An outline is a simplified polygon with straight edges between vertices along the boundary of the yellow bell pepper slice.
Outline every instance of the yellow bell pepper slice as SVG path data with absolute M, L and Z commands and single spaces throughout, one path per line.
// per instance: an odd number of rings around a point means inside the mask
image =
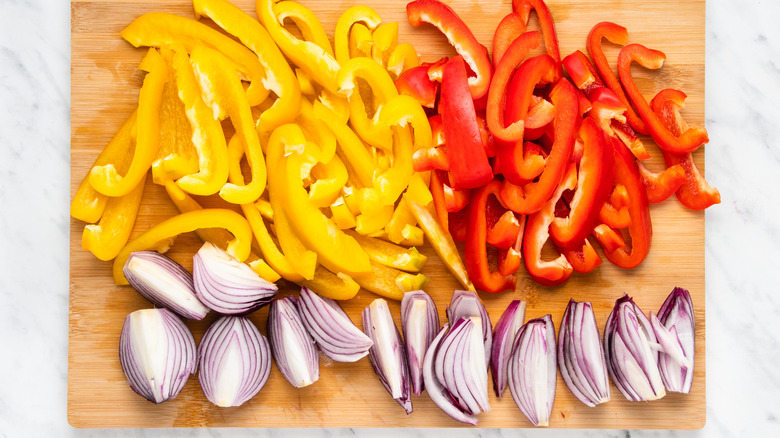
M 275 0 L 256 0 L 256 10 L 260 21 L 284 54 L 298 67 L 302 69 L 316 82 L 333 93 L 337 92 L 336 76 L 340 68 L 339 64 L 333 56 L 314 42 L 298 39 L 281 26 L 274 11 Z
M 295 122 L 303 129 L 306 138 L 311 139 L 319 148 L 321 152 L 316 158 L 324 163 L 328 163 L 335 155 L 337 147 L 337 140 L 333 132 L 329 129 L 324 121 L 314 116 L 313 106 L 309 101 L 304 99 L 301 104 L 301 109 Z
M 342 229 L 342 230 L 354 228 L 356 225 L 355 217 L 346 204 L 343 196 L 339 196 L 334 203 L 329 206 L 331 213 L 331 218 L 338 228 Z
M 331 92 L 325 89 L 322 89 L 316 102 L 318 102 L 333 112 L 333 116 L 335 120 L 342 124 L 346 124 L 348 122 L 350 115 L 350 107 L 347 99 L 340 95 Z
M 448 269 L 463 287 L 469 290 L 475 290 L 474 286 L 469 279 L 466 269 L 460 256 L 454 241 L 449 233 L 444 231 L 441 226 L 433 211 L 431 211 L 432 205 L 430 204 L 426 207 L 416 202 L 406 195 L 404 195 L 403 202 L 407 203 L 416 218 L 418 223 L 425 233 L 430 244 Z
M 107 145 L 101 152 L 91 167 L 113 164 L 119 172 L 126 172 L 132 153 L 134 145 L 131 133 L 135 125 L 137 111 L 134 111 Z M 101 218 L 108 202 L 109 197 L 98 192 L 89 184 L 89 171 L 80 184 L 74 196 L 70 209 L 71 216 L 79 220 L 90 223 L 95 223 Z
M 269 168 L 274 167 L 270 180 L 274 188 L 270 195 L 275 214 L 275 225 L 280 226 L 278 217 L 282 212 L 290 221 L 290 225 L 306 246 L 318 254 L 318 262 L 333 272 L 342 272 L 353 277 L 370 272 L 370 263 L 368 257 L 356 241 L 341 230 L 315 206 L 310 203 L 302 182 L 300 170 L 302 162 L 307 160 L 306 151 L 307 142 L 301 129 L 297 125 L 289 124 L 276 129 L 272 134 L 268 144 Z M 281 201 L 281 213 L 274 203 L 275 193 Z
M 240 186 L 230 182 L 224 185 L 219 193 L 225 201 L 236 204 L 252 203 L 260 197 L 265 189 L 266 183 L 266 166 L 257 131 L 256 131 L 251 111 L 239 79 L 228 63 L 224 62 L 224 57 L 217 52 L 204 46 L 199 46 L 194 48 L 191 54 L 191 61 L 198 78 L 201 82 L 201 90 L 208 90 L 204 95 L 212 108 L 229 115 L 237 134 L 240 135 L 251 171 L 252 180 L 249 184 Z
M 353 24 L 349 32 L 349 40 L 348 44 L 349 48 L 349 59 L 357 57 L 371 57 L 373 52 L 374 43 L 373 39 L 372 32 L 368 27 L 359 22 Z
M 334 135 L 336 139 L 343 156 L 347 161 L 355 173 L 360 184 L 364 186 L 369 186 L 373 185 L 373 180 L 376 169 L 370 154 L 367 148 L 357 135 L 345 124 L 339 121 L 332 111 L 327 107 L 319 102 L 315 102 L 313 106 L 313 113 L 316 118 L 323 122 Z
M 145 178 L 143 178 L 130 193 L 121 197 L 113 197 L 108 200 L 105 210 L 98 223 L 85 226 L 82 236 L 82 248 L 91 252 L 100 260 L 107 261 L 117 256 L 128 240 L 133 228 L 141 201 L 145 184 Z
M 375 198 L 375 192 L 364 192 L 364 196 L 357 195 L 362 197 L 360 208 L 361 213 L 356 218 L 356 231 L 364 235 L 373 235 L 382 231 L 389 222 L 394 211 L 393 205 L 379 205 L 379 201 Z
M 404 72 L 409 69 L 420 65 L 419 57 L 414 46 L 410 43 L 404 43 L 397 45 L 390 55 L 387 61 L 386 67 L 388 71 L 394 79 L 400 76 Z
M 357 134 L 366 142 L 372 146 L 388 150 L 392 148 L 392 132 L 387 125 L 378 120 L 378 115 L 382 106 L 398 95 L 395 85 L 385 69 L 371 58 L 360 57 L 348 60 L 339 71 L 337 76 L 338 92 L 347 97 L 350 105 L 350 121 Z M 358 88 L 358 79 L 364 79 L 369 86 L 373 101 L 371 116 Z
M 336 300 L 348 300 L 355 297 L 359 291 L 360 287 L 350 276 L 342 273 L 335 274 L 322 267 L 317 267 L 313 280 L 303 280 L 298 282 L 301 286 L 306 287 L 319 295 Z
M 415 216 L 412 213 L 410 209 L 405 203 L 401 202 L 395 209 L 391 218 L 385 228 L 387 239 L 396 244 L 401 244 L 408 238 L 404 234 L 404 230 L 408 234 L 412 230 L 407 230 L 407 226 L 415 227 L 417 223 Z
M 157 47 L 172 46 L 181 46 L 190 52 L 197 46 L 204 45 L 220 52 L 229 59 L 230 64 L 239 71 L 245 78 L 251 81 L 246 93 L 247 98 L 252 106 L 258 105 L 267 98 L 268 92 L 263 83 L 265 76 L 263 65 L 259 62 L 258 57 L 242 45 L 216 30 L 200 22 L 174 14 L 159 12 L 151 12 L 140 16 L 120 33 L 121 37 L 136 47 L 147 46 Z
M 229 231 L 235 238 L 227 244 L 226 252 L 240 261 L 245 261 L 251 252 L 252 233 L 248 223 L 244 217 L 233 211 L 225 209 L 204 209 L 180 214 L 164 221 L 154 226 L 128 243 L 120 252 L 114 260 L 113 267 L 113 275 L 116 285 L 123 285 L 128 284 L 122 271 L 125 263 L 132 252 L 144 250 L 156 250 L 160 252 L 166 252 L 170 247 L 175 237 L 182 233 L 189 232 L 204 228 L 223 228 Z
M 376 262 L 371 263 L 372 273 L 355 278 L 355 280 L 361 287 L 384 297 L 400 301 L 403 297 L 404 293 L 409 291 L 421 289 L 427 282 L 428 278 L 422 274 L 410 274 L 384 265 Z
M 298 82 L 300 90 L 302 94 L 311 97 L 316 96 L 316 90 L 313 83 L 311 79 L 306 72 L 300 69 L 301 68 L 296 68 L 295 71 L 296 78 Z
M 375 29 L 381 22 L 380 16 L 371 8 L 367 6 L 352 6 L 343 13 L 338 20 L 335 29 L 334 40 L 336 60 L 343 65 L 350 59 L 349 44 L 349 37 L 350 29 L 356 23 L 363 23 L 371 30 Z
M 273 222 L 273 210 L 269 201 L 265 199 L 261 198 L 254 204 L 258 210 L 263 218 Z
M 340 197 L 341 190 L 347 182 L 348 178 L 348 174 L 345 166 L 338 156 L 333 156 L 330 161 L 324 164 L 320 163 L 312 169 L 312 176 L 316 179 L 309 188 L 309 202 L 319 208 L 326 208 L 330 206 Z
M 408 272 L 419 272 L 425 264 L 427 257 L 419 252 L 416 248 L 407 248 L 379 239 L 362 235 L 354 231 L 347 231 L 362 247 L 372 261 L 393 268 Z
M 295 25 L 299 29 L 304 40 L 315 43 L 327 53 L 332 56 L 334 55 L 331 45 L 326 32 L 320 21 L 310 9 L 294 1 L 282 1 L 275 4 L 273 9 L 280 25 L 284 26 L 285 19 L 290 18 Z
M 136 145 L 132 160 L 124 176 L 120 175 L 114 163 L 92 167 L 89 177 L 89 183 L 96 190 L 104 195 L 117 197 L 126 195 L 136 187 L 145 176 L 157 154 L 160 133 L 159 122 L 159 112 L 163 89 L 168 77 L 168 68 L 164 59 L 156 49 L 151 48 L 141 62 L 139 68 L 148 72 L 140 89 L 136 126 Z
M 274 92 L 278 98 L 267 110 L 263 111 L 257 121 L 258 128 L 264 131 L 270 131 L 276 127 L 294 120 L 299 109 L 301 98 L 301 91 L 294 75 L 288 63 L 266 29 L 256 20 L 234 5 L 227 0 L 194 0 L 193 5 L 197 16 L 204 15 L 208 17 L 228 33 L 238 38 L 243 44 L 254 52 L 260 63 L 264 68 L 265 77 L 263 83 L 267 89 Z M 255 106 L 247 94 L 250 105 Z
M 382 66 L 387 66 L 387 63 L 392 52 L 398 44 L 399 25 L 397 21 L 383 24 L 375 29 L 373 32 L 373 36 L 374 44 L 372 54 L 373 59 Z

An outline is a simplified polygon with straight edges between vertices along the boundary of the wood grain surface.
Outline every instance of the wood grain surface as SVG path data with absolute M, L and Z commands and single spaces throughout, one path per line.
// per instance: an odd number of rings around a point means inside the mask
M 327 427 L 461 427 L 432 404 L 427 394 L 413 398 L 414 412 L 407 416 L 383 389 L 366 358 L 352 365 L 321 360 L 321 379 L 305 389 L 293 389 L 274 366 L 268 383 L 256 397 L 242 407 L 225 409 L 212 406 L 203 395 L 195 377 L 191 377 L 177 399 L 155 406 L 131 391 L 118 363 L 118 338 L 127 313 L 152 306 L 131 288 L 113 285 L 110 262 L 101 262 L 80 247 L 84 223 L 71 219 L 68 420 L 74 427 Z M 698 429 L 705 424 L 705 353 L 704 214 L 686 210 L 675 198 L 651 207 L 654 231 L 651 252 L 640 268 L 624 272 L 607 262 L 588 275 L 575 274 L 569 282 L 558 288 L 539 287 L 520 270 L 516 293 L 481 294 L 494 324 L 511 299 L 528 300 L 527 319 L 551 313 L 557 328 L 568 299 L 592 302 L 601 329 L 616 299 L 629 293 L 644 311 L 656 311 L 675 285 L 691 290 L 696 314 L 696 371 L 691 394 L 668 394 L 664 399 L 648 403 L 630 403 L 612 386 L 612 401 L 591 409 L 577 401 L 559 377 L 551 428 L 631 428 Z M 72 89 L 71 196 L 97 156 L 135 107 L 143 75 L 136 67 L 145 51 L 133 48 L 119 37 L 120 30 L 144 12 L 165 11 L 192 17 L 192 6 L 186 1 L 139 0 L 127 1 L 72 1 Z M 682 88 L 689 96 L 684 115 L 691 124 L 704 123 L 704 0 L 547 0 L 556 23 L 562 55 L 584 48 L 587 33 L 597 21 L 614 21 L 629 28 L 630 40 L 664 51 L 669 59 L 659 72 L 633 68 L 639 86 L 648 97 L 663 88 Z M 412 42 L 425 61 L 454 53 L 444 37 L 431 27 L 413 28 L 407 24 L 404 1 L 362 2 L 375 8 L 385 22 L 400 21 L 400 42 Z M 479 40 L 489 47 L 495 26 L 511 8 L 510 0 L 458 0 L 449 2 L 470 26 Z M 162 189 L 149 178 L 133 237 L 176 212 Z M 442 322 L 453 290 L 459 287 L 427 245 L 422 250 L 430 258 L 423 272 L 431 278 L 426 288 L 436 302 Z M 479 427 L 530 427 L 508 394 L 498 400 L 491 391 L 491 411 L 479 417 Z M 339 14 L 357 2 L 352 0 L 301 1 L 315 11 L 331 37 Z M 169 254 L 190 270 L 191 256 L 201 244 L 193 235 L 180 236 Z M 363 290 L 343 307 L 360 327 L 360 311 L 377 296 Z M 215 316 L 211 314 L 202 322 L 187 322 L 198 341 Z M 264 333 L 267 309 L 249 316 Z M 657 170 L 663 161 L 653 145 L 648 166 Z M 614 65 L 619 47 L 605 43 L 606 52 Z M 253 1 L 235 2 L 254 17 Z M 391 303 L 391 311 L 399 322 L 399 303 Z M 703 166 L 704 151 L 696 152 L 697 165 Z M 294 285 L 282 285 L 283 292 L 295 292 Z

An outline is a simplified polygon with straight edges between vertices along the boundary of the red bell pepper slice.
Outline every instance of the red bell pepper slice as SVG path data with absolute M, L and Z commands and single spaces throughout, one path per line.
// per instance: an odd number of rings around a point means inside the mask
M 432 24 L 440 30 L 447 38 L 450 43 L 463 58 L 475 75 L 468 79 L 469 88 L 473 99 L 478 99 L 487 93 L 492 74 L 492 66 L 486 49 L 481 45 L 468 27 L 451 7 L 437 0 L 416 0 L 407 4 L 407 14 L 409 23 L 413 26 L 420 26 L 424 23 Z
M 523 238 L 523 256 L 526 268 L 531 278 L 538 283 L 544 286 L 554 286 L 559 285 L 567 281 L 573 272 L 573 268 L 564 255 L 560 254 L 556 259 L 549 261 L 542 261 L 542 248 L 550 237 L 549 228 L 555 217 L 555 212 L 557 204 L 565 191 L 573 189 L 576 184 L 576 167 L 575 163 L 570 163 L 567 167 L 565 176 L 558 187 L 553 197 L 538 211 L 528 216 Z
M 498 248 L 506 250 L 515 245 L 521 227 L 520 222 L 515 213 L 503 207 L 495 197 L 489 197 L 486 206 L 486 213 L 487 233 L 486 242 Z
M 687 129 L 678 136 L 673 135 L 655 114 L 634 82 L 630 69 L 631 64 L 634 60 L 647 69 L 657 69 L 661 67 L 666 57 L 663 52 L 647 48 L 639 44 L 630 44 L 622 49 L 618 57 L 618 73 L 621 81 L 624 86 L 629 97 L 646 124 L 649 134 L 662 150 L 680 154 L 690 153 L 703 144 L 708 142 L 708 136 L 705 129 L 697 127 Z
M 441 58 L 433 63 L 423 63 L 420 65 L 428 68 L 428 74 L 429 80 L 441 83 L 442 79 L 444 65 L 449 61 L 449 57 L 446 56 Z
M 439 88 L 439 83 L 430 80 L 428 76 L 428 67 L 419 66 L 408 69 L 404 72 L 396 79 L 395 84 L 399 94 L 410 96 L 419 102 L 423 107 L 434 108 Z
M 448 224 L 449 231 L 452 237 L 455 242 L 465 242 L 467 235 L 467 228 L 469 209 L 465 207 L 463 210 L 453 213 L 449 213 Z
M 443 230 L 449 230 L 449 216 L 446 208 L 446 204 L 444 198 L 444 185 L 442 177 L 438 171 L 435 170 L 431 172 L 429 187 L 433 200 L 435 212 L 436 212 L 439 222 Z
M 444 185 L 443 183 L 445 207 L 448 213 L 452 213 L 460 211 L 468 205 L 470 197 L 470 190 L 457 190 L 452 188 L 445 183 Z
M 499 62 L 512 42 L 526 31 L 526 23 L 519 14 L 512 12 L 505 16 L 498 25 L 494 34 L 493 41 L 493 63 L 494 69 L 498 67 Z
M 484 148 L 473 102 L 469 93 L 465 63 L 462 57 L 455 56 L 445 64 L 439 106 L 449 158 L 450 170 L 449 178 L 452 187 L 458 189 L 465 189 L 481 187 L 494 177 Z
M 545 163 L 545 155 L 543 149 L 535 143 L 529 142 L 517 142 L 511 145 L 499 148 L 494 164 L 494 173 L 504 175 L 504 178 L 514 184 L 525 184 L 530 182 L 537 177 L 544 171 Z
M 627 108 L 626 117 L 630 126 L 636 131 L 642 134 L 648 134 L 648 131 L 643 120 L 632 108 L 620 82 L 612 71 L 604 53 L 601 44 L 602 38 L 605 38 L 612 43 L 623 46 L 627 43 L 628 35 L 626 28 L 611 22 L 602 22 L 595 25 L 591 30 L 587 39 L 587 50 L 594 63 L 597 70 L 606 86 L 615 93 Z
M 487 128 L 487 124 L 485 115 L 485 111 L 477 111 L 477 120 L 484 148 L 486 153 L 489 158 L 495 157 L 497 148 L 494 139 Z
M 519 185 L 506 181 L 502 183 L 500 194 L 503 204 L 512 210 L 520 214 L 530 214 L 540 210 L 550 198 L 563 177 L 572 152 L 575 138 L 575 131 L 579 119 L 577 89 L 567 80 L 563 77 L 556 84 L 550 93 L 551 100 L 556 109 L 556 114 L 554 124 L 554 140 L 545 163 L 545 168 L 537 181 Z
M 692 154 L 677 154 L 662 150 L 665 161 L 670 168 L 676 165 L 682 166 L 685 173 L 685 180 L 676 193 L 677 197 L 685 207 L 695 210 L 703 210 L 714 204 L 720 203 L 720 196 L 719 191 L 708 183 L 695 164 L 693 160 Z M 679 112 L 684 106 L 685 95 L 682 91 L 671 89 L 666 89 L 659 92 L 650 102 L 654 112 L 665 125 L 674 135 L 678 136 L 687 129 L 687 125 Z
M 590 119 L 585 119 L 580 129 L 580 136 L 584 145 L 582 157 L 578 164 L 576 189 L 569 205 L 571 210 L 566 217 L 556 217 L 552 222 L 550 228 L 550 234 L 557 246 L 574 249 L 582 246 L 584 240 L 592 231 L 596 224 L 602 206 L 610 194 L 614 177 L 614 148 L 602 130 Z
M 506 89 L 506 106 L 504 110 L 504 123 L 513 123 L 519 120 L 524 120 L 524 125 L 523 140 L 537 140 L 543 136 L 547 130 L 551 127 L 549 122 L 545 124 L 543 118 L 552 117 L 553 120 L 556 112 L 554 105 L 547 100 L 533 94 L 530 97 L 532 103 L 530 108 L 522 108 L 518 101 L 522 100 L 525 92 L 525 79 L 517 74 L 513 74 L 511 79 Z
M 607 250 L 607 242 L 602 240 L 599 234 L 595 235 L 602 247 L 605 255 L 616 266 L 626 269 L 630 269 L 639 265 L 645 258 L 649 251 L 652 238 L 652 225 L 650 220 L 649 205 L 646 192 L 634 157 L 628 149 L 619 141 L 612 139 L 615 150 L 615 182 L 624 186 L 628 195 L 630 222 L 628 229 L 631 240 L 630 249 L 627 244 L 613 251 Z
M 441 116 L 437 114 L 428 118 L 429 124 L 431 128 L 432 137 L 434 146 L 440 146 L 445 144 L 444 137 L 444 131 Z
M 525 120 L 525 129 L 539 129 L 545 127 L 554 120 L 555 114 L 555 107 L 547 100 L 532 94 L 532 103 Z
M 547 54 L 551 56 L 559 66 L 561 60 L 557 36 L 553 19 L 548 7 L 543 0 L 513 0 L 513 12 L 518 13 L 522 18 L 527 27 L 531 10 L 535 10 L 537 14 L 542 31 Z
M 678 190 L 685 181 L 686 176 L 683 167 L 679 165 L 674 165 L 665 169 L 661 172 L 655 173 L 647 169 L 642 163 L 638 163 L 638 166 L 642 181 L 646 189 L 649 203 L 660 203 L 667 199 Z
M 483 187 L 475 191 L 468 207 L 468 219 L 465 252 L 465 264 L 470 278 L 478 290 L 494 293 L 515 289 L 516 278 L 512 275 L 503 275 L 498 271 L 491 271 L 488 261 L 487 252 L 487 235 L 488 229 L 486 208 L 490 196 L 497 196 L 501 185 L 498 181 L 493 180 Z
M 499 273 L 503 275 L 510 275 L 515 274 L 522 264 L 522 245 L 526 221 L 526 216 L 514 216 L 518 219 L 520 227 L 518 231 L 514 245 L 507 249 L 499 249 L 497 255 L 497 265 Z
M 447 171 L 449 170 L 449 161 L 446 147 L 442 146 L 437 147 L 423 148 L 415 151 L 412 158 L 413 168 L 414 172 L 423 172 L 437 169 Z
M 604 87 L 602 80 L 593 66 L 587 58 L 585 54 L 578 50 L 563 58 L 562 64 L 571 79 L 572 83 L 579 89 L 583 91 L 588 98 L 592 90 Z
M 620 229 L 628 227 L 630 223 L 630 216 L 628 211 L 629 199 L 627 189 L 621 184 L 616 184 L 608 199 L 602 207 L 599 213 L 599 221 L 611 227 Z
M 576 249 L 558 248 L 572 266 L 573 270 L 579 273 L 586 273 L 590 272 L 602 264 L 602 260 L 588 238 L 581 247 Z

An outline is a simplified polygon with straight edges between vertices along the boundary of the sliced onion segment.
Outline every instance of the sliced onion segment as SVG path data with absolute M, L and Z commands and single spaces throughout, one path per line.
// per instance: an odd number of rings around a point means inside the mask
M 492 325 L 487 310 L 482 302 L 474 291 L 455 290 L 452 299 L 447 309 L 447 316 L 451 326 L 454 328 L 454 324 L 459 318 L 480 317 L 482 324 L 482 330 L 486 365 L 488 365 L 491 357 L 492 335 Z
M 411 389 L 414 394 L 419 396 L 424 388 L 424 383 L 422 374 L 424 358 L 427 350 L 436 336 L 439 325 L 439 318 L 435 304 L 429 295 L 423 291 L 411 291 L 404 294 L 401 304 L 401 323 L 410 370 Z
M 448 390 L 444 387 L 437 377 L 434 370 L 434 366 L 440 345 L 442 340 L 448 331 L 448 324 L 445 324 L 434 339 L 426 352 L 423 364 L 423 378 L 426 389 L 432 401 L 444 412 L 452 418 L 460 422 L 476 426 L 479 423 L 476 417 L 463 411 L 455 401 Z
M 476 415 L 490 410 L 488 391 L 487 365 L 484 360 L 484 348 L 482 325 L 482 319 L 475 316 L 458 319 L 443 338 L 436 354 L 434 365 L 434 372 L 437 379 L 449 392 L 454 401 L 465 414 Z
M 300 388 L 310 385 L 319 379 L 319 359 L 315 342 L 306 329 L 299 313 L 297 303 L 294 295 L 273 301 L 270 306 L 267 323 L 267 331 L 274 360 L 282 375 L 295 387 Z
M 490 365 L 494 389 L 497 397 L 502 397 L 507 385 L 507 366 L 509 358 L 516 335 L 523 323 L 525 314 L 526 302 L 519 300 L 513 300 L 509 305 L 496 324 L 493 334 L 492 347 Z
M 517 335 L 510 357 L 508 365 L 508 385 L 513 399 L 522 412 L 534 426 L 548 426 L 555 397 L 557 377 L 556 372 L 556 355 L 554 326 L 550 314 L 543 317 L 531 320 L 522 326 Z
M 675 287 L 660 308 L 657 320 L 653 319 L 652 323 L 654 331 L 664 350 L 659 357 L 659 368 L 662 380 L 666 389 L 672 392 L 689 393 L 692 385 L 695 353 L 695 324 L 692 300 L 688 291 L 682 288 Z

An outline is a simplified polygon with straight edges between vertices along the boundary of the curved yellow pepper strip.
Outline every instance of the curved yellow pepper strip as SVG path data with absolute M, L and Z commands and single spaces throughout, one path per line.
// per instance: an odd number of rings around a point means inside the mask
M 120 33 L 121 37 L 136 47 L 145 46 L 159 47 L 180 45 L 190 52 L 195 46 L 205 45 L 222 53 L 238 71 L 251 81 L 249 87 L 246 91 L 247 98 L 252 106 L 262 103 L 268 97 L 268 92 L 263 83 L 265 73 L 257 55 L 242 45 L 216 30 L 200 22 L 174 14 L 159 12 L 151 12 L 140 16 Z
M 298 67 L 302 69 L 316 82 L 333 93 L 337 93 L 336 76 L 340 66 L 334 57 L 314 42 L 301 40 L 295 37 L 288 31 L 281 26 L 274 12 L 275 0 L 256 0 L 256 8 L 258 17 L 263 25 L 284 54 Z
M 159 124 L 159 112 L 163 89 L 168 77 L 168 68 L 164 59 L 156 49 L 151 48 L 141 62 L 139 68 L 148 72 L 143 82 L 139 96 L 136 127 L 136 145 L 132 160 L 124 176 L 120 175 L 114 163 L 92 167 L 89 177 L 89 183 L 96 190 L 104 195 L 117 197 L 126 195 L 136 187 L 145 176 L 152 163 L 156 159 L 160 133 Z
M 330 131 L 334 134 L 343 156 L 349 163 L 354 171 L 360 184 L 364 186 L 369 186 L 373 185 L 373 180 L 376 169 L 370 154 L 367 148 L 353 130 L 339 120 L 330 109 L 320 102 L 315 102 L 313 106 L 313 115 L 325 124 Z
M 419 66 L 419 57 L 414 46 L 410 43 L 404 43 L 397 45 L 390 55 L 388 59 L 386 67 L 389 73 L 396 78 L 408 69 Z
M 381 232 L 389 222 L 394 211 L 393 205 L 381 205 L 376 198 L 376 192 L 365 189 L 361 189 L 365 193 L 359 193 L 360 201 L 361 214 L 356 217 L 356 231 L 364 235 L 372 236 Z
M 349 44 L 349 38 L 350 28 L 356 23 L 363 23 L 371 30 L 375 29 L 381 22 L 380 16 L 371 8 L 367 6 L 352 6 L 343 13 L 338 20 L 335 29 L 334 40 L 336 60 L 343 65 L 350 59 Z
M 316 179 L 309 188 L 309 202 L 319 208 L 326 208 L 333 204 L 339 197 L 342 189 L 348 181 L 348 175 L 346 167 L 338 156 L 333 156 L 329 162 L 316 165 L 312 170 L 312 176 Z
M 137 111 L 134 111 L 107 145 L 101 152 L 91 167 L 101 166 L 113 163 L 119 172 L 125 172 L 132 156 L 133 145 L 132 131 L 135 125 Z M 77 189 L 71 204 L 70 210 L 71 216 L 79 220 L 90 223 L 96 223 L 101 217 L 110 198 L 98 192 L 89 184 L 90 173 L 87 173 Z
M 330 206 L 331 218 L 338 227 L 343 230 L 354 228 L 356 225 L 355 217 L 346 204 L 344 199 L 341 195 Z
M 266 183 L 266 166 L 258 135 L 249 105 L 243 92 L 243 88 L 234 70 L 224 61 L 224 57 L 217 52 L 204 46 L 199 46 L 194 48 L 191 54 L 191 62 L 199 80 L 205 97 L 210 100 L 211 107 L 228 114 L 237 134 L 241 136 L 251 171 L 252 179 L 249 184 L 241 186 L 231 182 L 224 185 L 219 193 L 225 201 L 236 204 L 252 203 L 260 197 L 265 189 Z
M 335 120 L 342 124 L 347 124 L 350 116 L 350 109 L 348 100 L 342 96 L 331 92 L 323 88 L 314 104 L 318 102 L 323 105 L 331 111 Z
M 398 95 L 388 102 L 381 110 L 379 116 L 379 120 L 389 126 L 397 125 L 403 127 L 411 124 L 414 131 L 414 149 L 427 148 L 432 146 L 432 132 L 425 112 L 419 103 L 412 97 L 405 95 Z
M 174 52 L 173 66 L 177 73 L 177 84 L 179 91 L 179 96 L 184 104 L 187 116 L 193 129 L 192 139 L 199 156 L 199 172 L 194 174 L 181 177 L 176 183 L 181 189 L 192 194 L 205 196 L 218 193 L 227 181 L 228 175 L 228 153 L 223 130 L 220 122 L 213 115 L 211 110 L 202 99 L 200 89 L 188 56 L 183 52 Z
M 326 32 L 320 21 L 310 9 L 294 1 L 281 1 L 274 6 L 274 13 L 277 17 L 279 24 L 283 26 L 285 19 L 290 18 L 300 31 L 304 40 L 315 43 L 327 53 L 332 56 L 334 55 L 331 45 Z
M 333 272 L 342 272 L 351 276 L 356 276 L 370 272 L 370 265 L 368 257 L 356 241 L 341 230 L 315 206 L 310 203 L 301 178 L 300 168 L 303 161 L 308 160 L 306 156 L 306 140 L 302 131 L 297 125 L 289 124 L 276 129 L 271 136 L 268 146 L 269 154 L 269 167 L 275 167 L 270 181 L 275 190 L 271 192 L 271 200 L 275 215 L 275 223 L 278 229 L 279 221 L 278 217 L 282 212 L 289 220 L 292 228 L 306 246 L 317 253 L 319 263 Z M 280 213 L 274 203 L 274 193 L 280 194 L 283 200 Z
M 296 68 L 295 71 L 296 78 L 298 82 L 301 94 L 312 97 L 316 95 L 316 91 L 313 84 L 311 79 L 308 74 L 299 68 Z
M 337 147 L 337 140 L 333 132 L 328 128 L 326 123 L 322 119 L 315 117 L 313 110 L 313 106 L 308 100 L 302 100 L 301 109 L 295 122 L 302 128 L 306 137 L 311 139 L 320 148 L 320 154 L 317 155 L 317 159 L 324 163 L 328 163 L 335 155 Z
M 356 57 L 371 57 L 373 52 L 374 43 L 371 30 L 366 26 L 361 23 L 356 23 L 352 25 L 349 34 L 349 40 L 348 44 L 349 48 L 349 59 Z
M 354 231 L 346 231 L 349 235 L 356 239 L 356 240 L 366 252 L 370 259 L 374 262 L 396 269 L 409 272 L 419 272 L 423 267 L 427 261 L 427 257 L 419 252 L 416 248 L 407 248 L 379 239 L 362 235 Z
M 262 112 L 257 122 L 259 129 L 269 131 L 282 124 L 290 122 L 294 119 L 299 109 L 301 98 L 301 91 L 295 77 L 288 63 L 266 29 L 256 20 L 234 5 L 227 0 L 192 0 L 196 15 L 206 15 L 228 33 L 238 38 L 243 44 L 254 52 L 265 71 L 264 86 L 275 93 L 278 98 L 271 107 Z M 249 91 L 246 95 L 250 101 L 250 105 L 254 106 L 249 97 Z
M 236 212 L 225 209 L 204 209 L 180 214 L 164 221 L 154 226 L 127 244 L 114 259 L 113 270 L 114 281 L 118 285 L 128 284 L 122 271 L 125 263 L 132 252 L 144 250 L 156 250 L 164 253 L 171 245 L 175 237 L 182 233 L 194 231 L 203 228 L 224 228 L 234 235 L 234 239 L 228 243 L 226 251 L 240 261 L 245 261 L 251 252 L 252 232 L 245 218 Z
M 301 286 L 306 287 L 319 295 L 336 300 L 348 300 L 356 296 L 359 291 L 360 287 L 350 276 L 342 273 L 335 274 L 322 267 L 317 267 L 313 280 L 305 280 L 298 282 Z
M 375 61 L 383 66 L 386 66 L 390 55 L 397 45 L 398 41 L 399 25 L 397 21 L 383 24 L 375 29 L 373 32 L 373 36 L 374 44 L 372 52 L 372 56 Z
M 130 193 L 121 197 L 113 197 L 109 199 L 104 212 L 97 224 L 86 225 L 82 235 L 82 248 L 91 252 L 100 260 L 107 261 L 116 257 L 127 242 L 133 229 L 142 197 L 146 178 L 143 178 Z
M 273 220 L 273 210 L 269 201 L 265 199 L 261 198 L 254 204 L 260 213 L 262 217 L 272 222 Z
M 361 57 L 349 59 L 338 72 L 337 80 L 339 92 L 347 97 L 350 105 L 350 121 L 356 132 L 364 141 L 373 146 L 387 150 L 392 149 L 392 133 L 389 127 L 376 119 L 383 105 L 398 95 L 397 89 L 386 70 L 371 58 Z M 373 120 L 369 116 L 365 104 L 358 89 L 357 78 L 365 80 L 369 85 L 373 94 L 373 105 L 376 109 Z
M 400 202 L 396 208 L 390 221 L 385 228 L 388 239 L 392 242 L 397 244 L 408 245 L 412 242 L 414 242 L 413 246 L 422 245 L 423 235 L 423 231 L 417 226 L 417 221 L 406 202 Z M 420 173 L 415 173 L 411 179 L 405 195 L 422 205 L 428 205 L 432 200 L 432 196 L 423 178 Z
M 413 275 L 372 261 L 371 265 L 372 273 L 355 278 L 355 280 L 361 287 L 384 297 L 400 301 L 403 297 L 404 293 L 413 290 L 420 290 L 427 283 L 428 279 L 425 275 L 421 274 Z

